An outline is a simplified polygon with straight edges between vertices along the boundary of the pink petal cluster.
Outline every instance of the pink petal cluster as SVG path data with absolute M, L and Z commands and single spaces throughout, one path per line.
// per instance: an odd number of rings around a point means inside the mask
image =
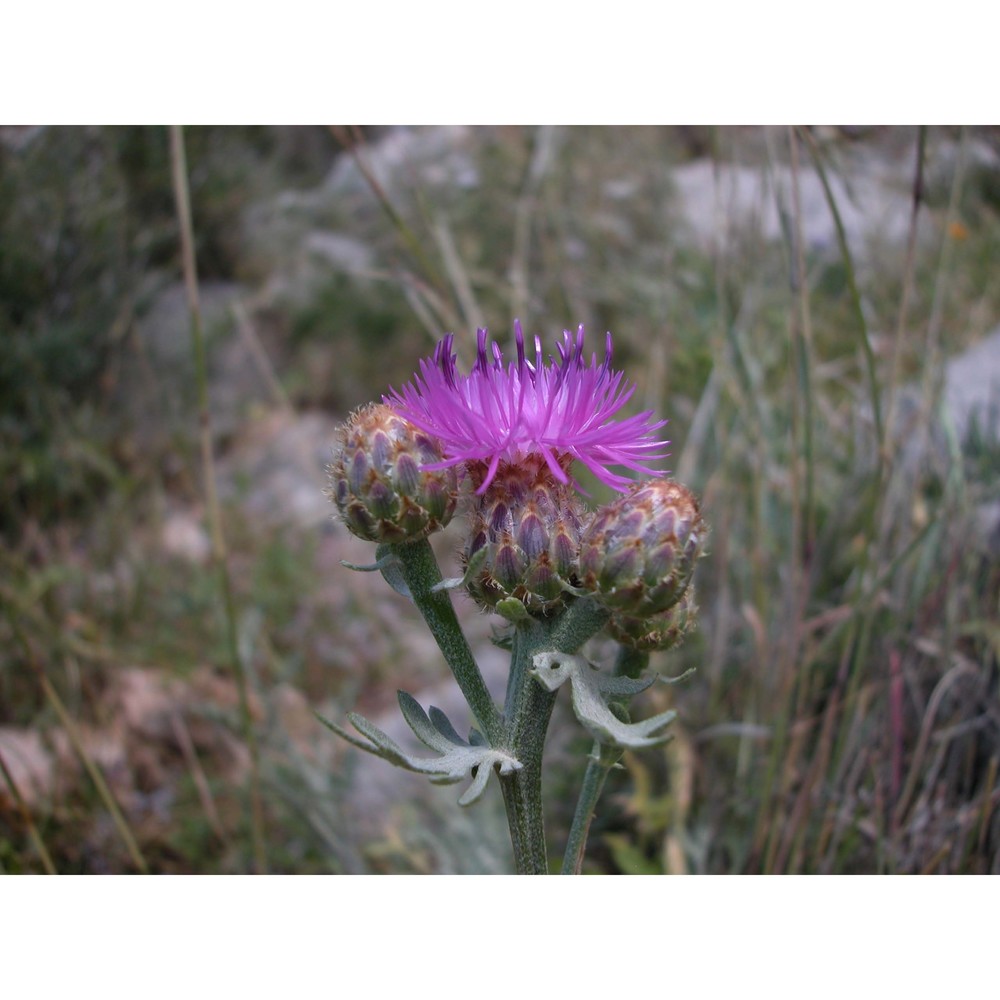
M 432 358 L 422 360 L 415 378 L 400 391 L 392 390 L 384 401 L 413 424 L 442 441 L 444 461 L 425 467 L 431 469 L 481 461 L 489 467 L 477 493 L 483 493 L 495 477 L 501 462 L 516 464 L 533 456 L 541 456 L 557 480 L 565 484 L 570 481 L 564 468 L 572 459 L 583 463 L 600 481 L 617 490 L 625 490 L 632 481 L 608 468 L 618 466 L 646 475 L 658 475 L 645 462 L 664 458 L 667 441 L 652 439 L 666 421 L 651 422 L 652 410 L 616 421 L 616 415 L 632 396 L 635 387 L 611 369 L 612 339 L 608 332 L 604 362 L 599 364 L 594 354 L 588 363 L 583 354 L 584 330 L 582 324 L 575 335 L 564 330 L 557 360 L 543 358 L 540 338 L 534 337 L 534 361 L 527 358 L 521 325 L 515 321 L 517 361 L 506 364 L 497 342 L 489 343 L 486 329 L 478 329 L 478 358 L 468 375 L 457 372 L 452 333 L 438 343 Z

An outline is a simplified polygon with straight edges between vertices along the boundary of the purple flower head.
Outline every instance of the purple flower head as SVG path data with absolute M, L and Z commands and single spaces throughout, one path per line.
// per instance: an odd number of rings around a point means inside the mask
M 607 333 L 605 359 L 599 365 L 595 354 L 588 363 L 583 355 L 584 328 L 563 332 L 558 361 L 543 357 L 540 337 L 534 337 L 534 360 L 527 358 L 521 324 L 515 320 L 517 361 L 506 364 L 497 342 L 488 344 L 488 330 L 478 329 L 478 360 L 467 376 L 457 372 L 453 333 L 440 340 L 432 358 L 421 360 L 418 375 L 400 391 L 394 390 L 383 400 L 407 420 L 441 441 L 445 460 L 424 467 L 430 470 L 466 463 L 482 463 L 486 469 L 476 493 L 483 494 L 496 475 L 501 462 L 512 464 L 542 458 L 558 482 L 571 482 L 567 471 L 573 459 L 581 462 L 601 481 L 617 490 L 625 490 L 632 481 L 608 468 L 614 464 L 649 476 L 659 474 L 644 463 L 664 458 L 666 441 L 652 438 L 667 421 L 651 422 L 652 410 L 619 420 L 614 419 L 635 391 L 620 372 L 612 372 L 612 337 Z

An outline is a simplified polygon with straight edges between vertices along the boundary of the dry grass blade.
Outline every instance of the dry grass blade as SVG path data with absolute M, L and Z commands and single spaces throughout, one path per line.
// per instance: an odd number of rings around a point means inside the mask
M 393 203 L 391 198 L 370 167 L 363 152 L 365 145 L 364 135 L 357 127 L 343 126 L 330 126 L 331 133 L 350 153 L 359 171 L 408 252 L 435 294 L 424 296 L 430 302 L 440 305 L 439 319 L 446 326 L 453 326 L 451 311 L 444 302 L 446 282 L 435 262 L 426 251 L 424 243 L 413 230 Z
M 998 772 L 1000 768 L 1000 759 L 993 757 L 990 762 L 983 798 L 977 841 L 977 849 L 981 855 L 985 849 L 986 839 L 993 808 L 1000 799 L 1000 788 L 997 784 Z
M 917 745 L 913 753 L 907 780 L 895 809 L 895 820 L 898 826 L 902 826 L 918 782 L 926 775 L 922 766 L 932 734 L 937 713 L 943 700 L 953 686 L 964 677 L 971 676 L 979 681 L 980 675 L 975 665 L 968 663 L 958 663 L 943 676 L 936 686 L 928 702 L 923 717 Z
M 793 458 L 792 465 L 796 530 L 793 535 L 792 578 L 792 593 L 801 593 L 800 575 L 802 559 L 811 560 L 815 542 L 815 498 L 814 415 L 812 322 L 805 256 L 799 174 L 799 146 L 794 129 L 789 129 L 789 144 L 791 153 L 792 211 L 794 234 L 792 250 L 793 265 L 790 269 L 792 295 L 798 297 L 797 306 L 791 309 L 792 343 L 794 358 L 792 429 L 797 446 L 801 448 L 801 465 L 805 480 L 801 515 L 798 511 L 799 473 L 798 451 Z
M 18 808 L 34 848 L 47 874 L 53 875 L 57 874 L 57 870 L 32 818 L 31 813 L 7 765 L 2 752 L 0 752 L 0 771 L 3 775 L 5 783 Z
M 853 260 L 839 208 L 831 187 L 822 158 L 812 135 L 807 130 L 797 129 L 798 133 L 805 141 L 808 148 L 834 222 L 838 243 L 843 261 L 852 303 L 858 327 L 858 334 L 865 361 L 869 387 L 869 398 L 875 426 L 875 440 L 881 443 L 884 438 L 881 396 L 874 354 L 856 277 Z M 879 467 L 884 470 L 885 455 L 879 453 Z
M 75 723 L 55 689 L 39 666 L 37 672 L 40 684 L 47 700 L 55 712 L 68 736 L 76 754 L 94 785 L 101 799 L 108 811 L 137 870 L 143 874 L 149 874 L 148 865 L 133 833 L 119 805 L 98 766 L 87 752 Z
M 117 830 L 136 869 L 143 874 L 149 873 L 148 865 L 128 822 L 98 766 L 87 751 L 75 722 L 55 688 L 50 681 L 31 642 L 16 619 L 11 618 L 11 623 L 13 631 L 24 651 L 25 656 L 46 700 L 58 718 L 69 739 L 74 751 L 92 782 L 103 804 L 108 811 Z M 44 847 L 39 838 L 35 847 L 40 850 L 46 869 L 55 872 L 50 858 L 46 864 Z M 19 792 L 10 779 L 9 784 L 16 800 L 22 801 Z M 79 668 L 70 659 L 69 664 L 75 672 Z M 8 774 L 5 764 L 3 770 L 6 778 Z M 29 820 L 29 831 L 35 829 Z
M 192 341 L 197 385 L 202 469 L 209 517 L 213 556 L 223 603 L 229 659 L 238 688 L 241 726 L 251 757 L 250 790 L 251 826 L 255 864 L 258 873 L 266 873 L 267 865 L 263 827 L 263 810 L 260 785 L 259 754 L 256 735 L 249 707 L 248 683 L 238 645 L 235 606 L 227 562 L 227 550 L 217 492 L 208 388 L 207 362 L 203 335 L 183 133 L 179 125 L 170 128 L 172 174 L 181 242 L 184 279 L 190 312 Z
M 896 415 L 895 408 L 901 364 L 902 343 L 906 328 L 913 285 L 917 240 L 918 216 L 924 196 L 924 171 L 927 129 L 925 125 L 918 129 L 915 170 L 912 190 L 911 211 L 906 250 L 903 280 L 896 331 L 892 347 L 889 373 L 886 392 L 887 400 L 884 434 L 880 447 L 885 454 L 889 453 Z
M 511 301 L 513 315 L 527 321 L 530 292 L 528 279 L 532 221 L 535 216 L 540 187 L 551 166 L 558 144 L 558 130 L 553 126 L 540 126 L 535 133 L 535 143 L 522 188 L 517 199 L 514 215 L 515 220 L 513 248 L 508 270 L 511 288 Z
M 226 839 L 222 824 L 211 789 L 199 759 L 187 725 L 182 714 L 176 711 L 170 714 L 170 727 L 191 774 L 203 812 L 220 844 L 226 844 Z
M 463 314 L 464 323 L 469 329 L 487 327 L 485 315 L 476 298 L 468 272 L 457 249 L 452 231 L 444 219 L 438 219 L 434 225 L 433 234 L 438 247 L 449 279 Z

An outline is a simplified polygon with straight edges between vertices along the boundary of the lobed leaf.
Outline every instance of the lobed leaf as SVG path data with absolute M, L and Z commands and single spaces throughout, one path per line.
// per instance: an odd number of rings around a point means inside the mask
M 531 674 L 548 690 L 553 692 L 569 679 L 571 685 L 572 703 L 577 718 L 600 743 L 613 745 L 625 749 L 637 749 L 656 745 L 666 741 L 670 737 L 662 731 L 675 719 L 676 711 L 669 710 L 641 722 L 627 723 L 618 719 L 609 708 L 606 699 L 610 695 L 633 694 L 649 686 L 652 681 L 634 681 L 627 678 L 602 675 L 582 657 L 555 652 L 546 652 L 535 655 Z
M 417 737 L 426 745 L 441 754 L 435 758 L 423 758 L 408 754 L 386 734 L 367 719 L 355 713 L 349 713 L 348 717 L 354 727 L 366 740 L 361 740 L 334 723 L 319 717 L 325 726 L 359 749 L 380 757 L 401 768 L 427 775 L 434 784 L 456 783 L 471 777 L 471 784 L 458 800 L 460 805 L 469 805 L 481 796 L 495 767 L 503 776 L 520 769 L 523 765 L 509 753 L 485 745 L 480 734 L 473 730 L 471 745 L 463 742 L 443 712 L 433 707 L 429 716 L 411 695 L 400 691 L 398 697 L 404 718 Z

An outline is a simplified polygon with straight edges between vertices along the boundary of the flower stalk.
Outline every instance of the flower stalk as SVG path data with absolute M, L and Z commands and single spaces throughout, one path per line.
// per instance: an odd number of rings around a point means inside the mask
M 510 680 L 505 716 L 505 741 L 522 765 L 521 770 L 500 780 L 511 837 L 516 871 L 520 874 L 548 874 L 547 850 L 542 803 L 542 759 L 545 739 L 556 696 L 530 681 L 529 670 L 534 653 L 543 642 L 541 626 L 530 625 L 516 630 L 513 644 Z
M 458 620 L 448 591 L 434 588 L 444 581 L 430 542 L 425 538 L 411 543 L 386 545 L 385 549 L 394 556 L 413 600 L 439 647 L 483 733 L 494 747 L 503 743 L 503 722 L 483 679 L 481 672 Z
M 530 620 L 517 627 L 513 638 L 512 659 L 505 713 L 505 743 L 523 766 L 521 770 L 500 780 L 513 844 L 516 869 L 519 874 L 547 874 L 548 870 L 542 806 L 541 777 L 544 746 L 556 694 L 535 681 L 531 672 L 537 657 L 550 653 L 573 654 L 605 624 L 608 613 L 591 602 L 579 602 L 561 616 L 552 619 Z
M 561 871 L 563 875 L 582 873 L 586 844 L 598 801 L 610 772 L 619 762 L 622 752 L 595 741 L 586 768 L 567 843 Z M 648 666 L 649 655 L 626 646 L 620 646 L 615 669 L 616 674 L 636 680 Z

